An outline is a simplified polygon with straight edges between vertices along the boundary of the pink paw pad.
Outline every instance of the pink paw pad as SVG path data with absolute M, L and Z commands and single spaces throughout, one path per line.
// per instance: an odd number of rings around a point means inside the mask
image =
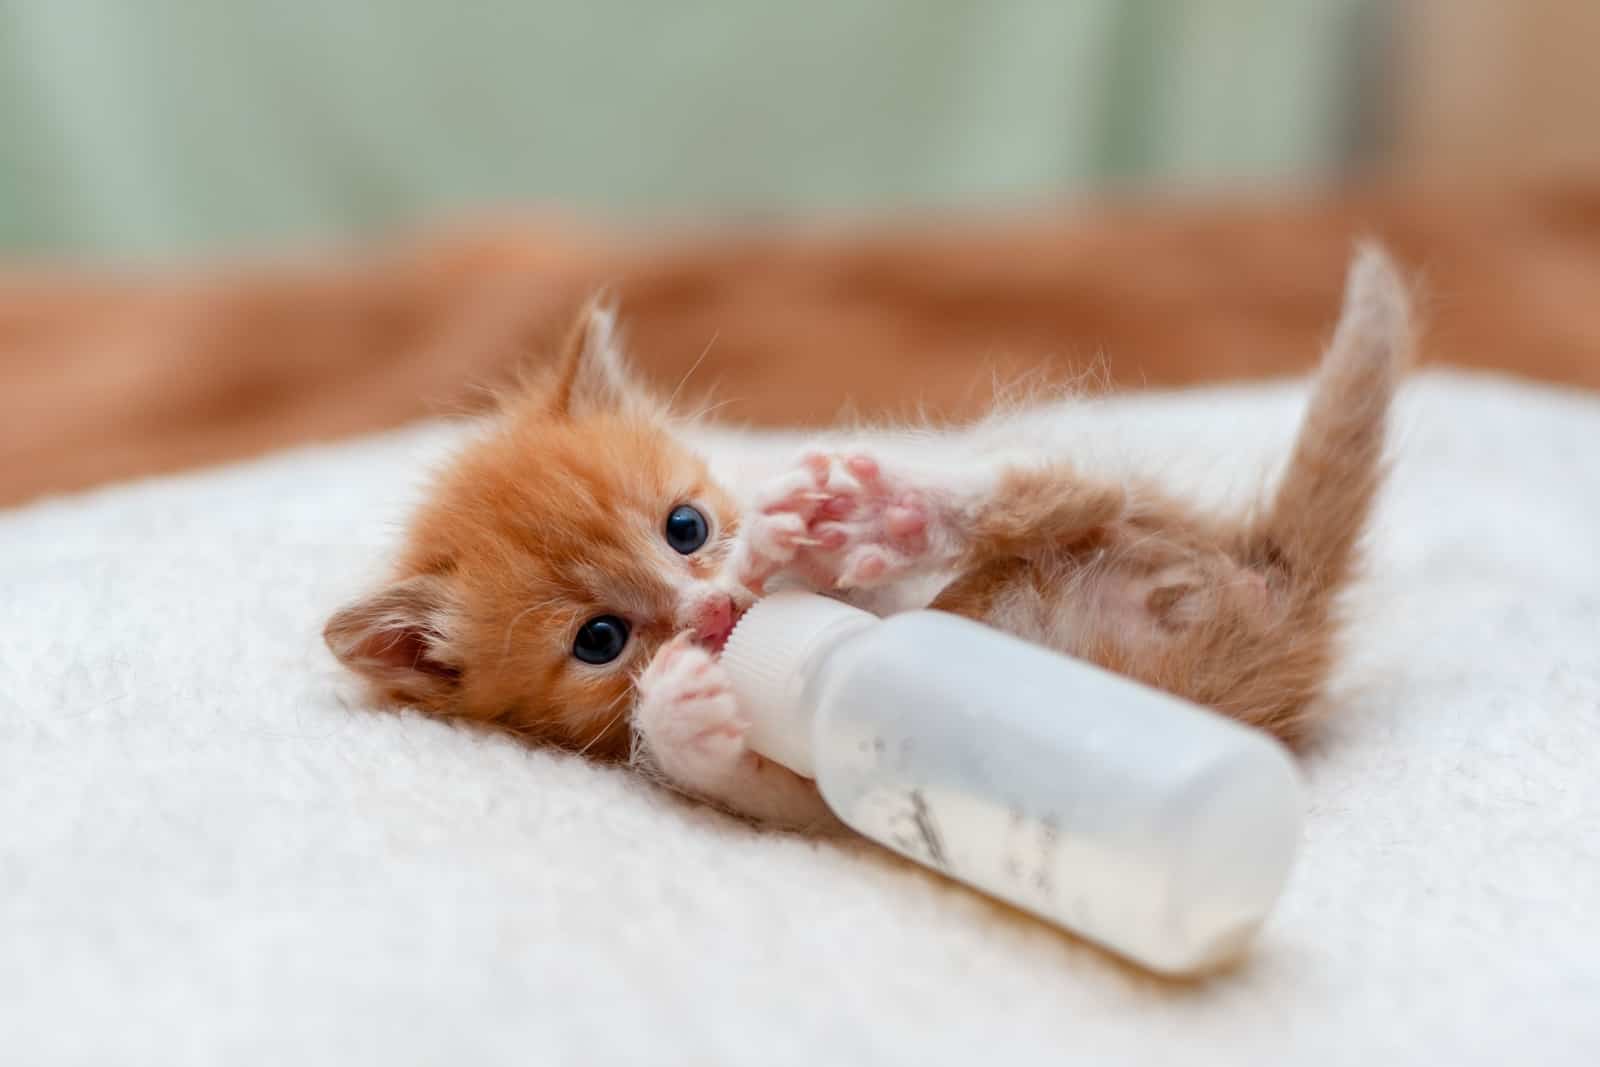
M 883 521 L 886 532 L 893 538 L 912 546 L 926 534 L 929 520 L 925 507 L 919 499 L 909 496 L 898 503 L 890 506 L 885 510 Z
M 844 462 L 846 469 L 864 483 L 876 482 L 880 479 L 881 469 L 875 458 L 865 454 L 855 454 L 847 457 Z
M 905 484 L 911 479 L 891 476 L 877 458 L 859 452 L 839 457 L 826 484 L 827 499 L 821 505 L 810 529 L 819 551 L 832 555 L 835 584 L 841 588 L 867 586 L 891 580 L 924 563 L 930 550 L 935 517 L 926 491 Z
M 790 568 L 818 587 L 852 588 L 882 584 L 912 572 L 938 565 L 932 554 L 940 540 L 937 474 L 901 471 L 863 450 L 833 453 L 809 451 L 791 469 L 759 490 L 733 561 L 734 578 L 759 595 L 773 576 Z
M 868 583 L 881 579 L 889 570 L 890 559 L 878 549 L 868 548 L 854 555 L 842 570 L 840 577 L 841 584 L 858 585 Z

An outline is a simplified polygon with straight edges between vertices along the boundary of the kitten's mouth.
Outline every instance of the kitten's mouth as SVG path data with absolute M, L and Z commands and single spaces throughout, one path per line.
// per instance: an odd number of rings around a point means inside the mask
M 715 654 L 720 655 L 727 643 L 731 635 L 747 608 L 735 606 L 730 613 L 726 624 L 708 632 L 703 632 L 697 636 L 701 643 Z

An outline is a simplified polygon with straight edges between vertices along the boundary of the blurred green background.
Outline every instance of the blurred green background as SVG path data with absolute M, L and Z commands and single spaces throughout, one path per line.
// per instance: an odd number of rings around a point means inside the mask
M 1364 102 L 1379 78 L 1375 0 L 1048 0 L 1002 3 L 883 0 L 867 3 L 438 2 L 434 0 L 0 0 L 0 255 L 157 262 L 309 243 L 336 243 L 503 207 L 554 206 L 583 217 L 630 221 L 906 211 L 960 205 L 1030 203 L 1122 183 L 1198 184 L 1291 178 L 1336 170 L 1362 155 Z

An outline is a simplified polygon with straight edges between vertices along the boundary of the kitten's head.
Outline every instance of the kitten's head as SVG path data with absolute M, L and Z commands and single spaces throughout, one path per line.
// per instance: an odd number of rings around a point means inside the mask
M 630 381 L 614 342 L 610 313 L 595 309 L 577 325 L 553 373 L 514 396 L 492 429 L 453 460 L 412 521 L 395 580 L 335 614 L 324 631 L 328 645 L 344 664 L 366 677 L 382 697 L 441 714 L 497 723 L 524 735 L 610 757 L 627 754 L 635 677 L 663 642 L 686 630 L 712 646 L 723 642 L 749 595 L 718 579 L 739 518 L 734 502 L 710 477 L 704 462 L 673 437 L 665 408 Z

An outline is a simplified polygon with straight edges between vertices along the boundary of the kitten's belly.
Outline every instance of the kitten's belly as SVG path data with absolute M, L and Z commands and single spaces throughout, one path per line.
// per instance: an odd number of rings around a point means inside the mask
M 1157 655 L 1173 636 L 1155 623 L 1146 607 L 1153 583 L 1098 558 L 1090 561 L 1064 560 L 1053 566 L 1045 562 L 994 595 L 979 621 L 1023 639 L 1068 655 L 1091 658 L 1112 648 L 1131 655 Z

